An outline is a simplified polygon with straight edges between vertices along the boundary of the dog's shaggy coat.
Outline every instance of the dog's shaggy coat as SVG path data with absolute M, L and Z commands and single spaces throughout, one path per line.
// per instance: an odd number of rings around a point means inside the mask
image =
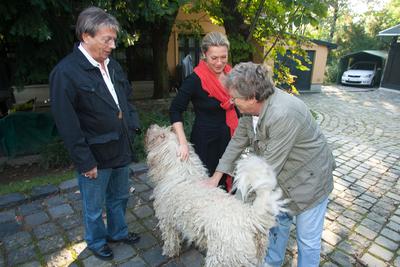
M 276 188 L 276 177 L 270 166 L 260 158 L 253 155 L 239 161 L 236 170 L 234 187 L 241 193 L 243 200 L 238 199 L 218 188 L 210 188 L 203 185 L 201 181 L 208 178 L 207 171 L 191 146 L 189 160 L 183 161 L 177 156 L 179 145 L 177 137 L 170 127 L 160 127 L 156 125 L 152 125 L 147 132 L 145 141 L 150 180 L 154 183 L 155 187 L 153 193 L 155 214 L 159 221 L 158 225 L 160 229 L 164 243 L 163 254 L 172 257 L 179 254 L 182 240 L 192 242 L 201 249 L 206 251 L 205 266 L 227 266 L 231 267 L 242 266 L 261 266 L 267 247 L 269 229 L 275 225 L 275 217 L 283 208 L 284 201 L 280 200 L 282 194 L 279 188 Z M 245 201 L 250 192 L 256 196 L 252 202 Z

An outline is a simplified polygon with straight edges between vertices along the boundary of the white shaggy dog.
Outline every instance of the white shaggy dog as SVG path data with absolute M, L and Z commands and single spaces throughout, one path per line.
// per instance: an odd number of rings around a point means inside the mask
M 207 171 L 190 145 L 190 155 L 188 161 L 181 161 L 177 155 L 179 145 L 177 137 L 170 127 L 161 127 L 153 124 L 147 131 L 145 143 L 147 152 L 147 161 L 149 168 L 149 177 L 155 185 L 153 194 L 155 214 L 159 221 L 158 225 L 160 229 L 164 243 L 163 254 L 172 257 L 179 254 L 182 240 L 187 240 L 206 252 L 205 266 L 227 266 L 231 267 L 246 266 L 261 266 L 267 246 L 269 229 L 275 225 L 275 217 L 283 208 L 285 201 L 280 200 L 282 194 L 280 189 L 276 187 L 276 177 L 270 166 L 260 158 L 253 155 L 239 161 L 236 171 L 234 185 L 242 195 L 245 201 L 249 193 L 254 193 L 255 197 L 252 203 L 242 201 L 218 188 L 207 188 L 199 182 L 208 178 Z

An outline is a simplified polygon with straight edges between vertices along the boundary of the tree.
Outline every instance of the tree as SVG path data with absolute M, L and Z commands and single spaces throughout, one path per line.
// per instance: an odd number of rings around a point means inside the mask
M 62 0 L 33 0 L 25 1 L 3 0 L 0 5 L 0 54 L 2 67 L 9 70 L 8 75 L 2 75 L 2 79 L 8 79 L 8 86 L 13 84 L 20 85 L 35 82 L 40 82 L 47 81 L 47 77 L 51 69 L 58 60 L 70 50 L 70 44 L 73 39 L 73 33 L 72 29 L 73 21 L 73 7 L 67 4 L 67 2 Z
M 170 83 L 167 63 L 168 41 L 180 7 L 188 1 L 186 0 L 165 0 L 161 1 L 153 0 L 144 0 L 142 1 L 136 1 L 136 10 L 139 10 L 138 15 L 138 20 L 134 23 L 143 34 L 149 34 L 152 40 L 153 60 L 153 70 L 154 88 L 153 99 L 162 98 L 169 95 Z
M 327 2 L 316 0 L 298 0 L 294 1 L 282 0 L 218 0 L 208 1 L 206 0 L 198 2 L 198 8 L 204 8 L 214 20 L 224 26 L 229 39 L 232 45 L 231 54 L 231 59 L 234 64 L 241 61 L 251 59 L 251 56 L 255 51 L 249 40 L 252 39 L 259 46 L 264 47 L 264 51 L 260 56 L 265 60 L 272 60 L 281 67 L 274 68 L 277 83 L 287 83 L 293 80 L 289 72 L 289 68 L 285 67 L 285 62 L 288 58 L 298 63 L 298 68 L 307 69 L 301 63 L 297 56 L 306 57 L 306 53 L 301 47 L 302 44 L 308 41 L 305 30 L 307 25 L 317 25 L 320 17 L 325 17 L 327 10 Z M 292 53 L 287 53 L 288 49 Z

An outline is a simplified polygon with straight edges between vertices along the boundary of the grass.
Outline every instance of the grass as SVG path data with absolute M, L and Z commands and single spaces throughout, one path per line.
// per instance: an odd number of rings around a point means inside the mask
M 48 184 L 58 185 L 62 182 L 74 178 L 74 170 L 67 171 L 59 164 L 64 164 L 65 166 L 67 152 L 59 140 L 55 140 L 54 142 L 47 145 L 43 148 L 41 155 L 41 165 L 44 170 L 57 168 L 61 171 L 56 173 L 47 175 L 34 177 L 21 181 L 17 181 L 6 184 L 1 184 L 0 189 L 0 195 L 3 195 L 11 193 L 30 193 L 33 187 Z M 140 162 L 144 161 L 146 157 L 144 146 L 144 136 L 148 127 L 152 124 L 158 124 L 164 126 L 170 125 L 168 109 L 169 107 L 169 102 L 161 103 L 153 102 L 149 102 L 142 107 L 138 107 L 139 116 L 141 121 L 142 134 L 135 137 L 134 143 L 134 147 L 137 157 Z M 184 112 L 184 123 L 185 131 L 188 135 L 191 129 L 194 116 L 193 112 Z
M 33 177 L 30 179 L 19 181 L 11 182 L 7 184 L 1 184 L 0 189 L 0 195 L 3 195 L 13 193 L 30 193 L 33 187 L 44 185 L 51 184 L 58 186 L 61 182 L 72 179 L 76 173 L 73 169 L 69 171 L 62 171 L 58 174 Z

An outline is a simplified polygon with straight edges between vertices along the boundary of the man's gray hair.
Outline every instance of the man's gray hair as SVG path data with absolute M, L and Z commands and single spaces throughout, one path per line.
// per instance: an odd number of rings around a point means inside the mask
M 234 90 L 240 95 L 238 96 L 246 99 L 250 99 L 254 97 L 257 101 L 261 101 L 265 100 L 274 93 L 274 88 L 275 86 L 272 78 L 271 71 L 267 67 L 260 64 L 256 64 L 251 62 L 247 62 L 243 63 L 240 63 L 235 66 L 228 75 L 224 83 L 226 87 L 230 90 Z
M 86 33 L 93 37 L 101 27 L 107 27 L 113 29 L 118 32 L 119 30 L 119 24 L 115 17 L 107 13 L 103 9 L 96 7 L 88 7 L 79 14 L 76 25 L 75 30 L 76 35 L 79 40 L 83 42 L 82 35 Z
M 225 34 L 218 32 L 210 32 L 203 37 L 201 44 L 201 50 L 203 54 L 207 52 L 210 46 L 226 46 L 229 51 L 229 48 L 230 44 L 228 40 L 228 39 Z

